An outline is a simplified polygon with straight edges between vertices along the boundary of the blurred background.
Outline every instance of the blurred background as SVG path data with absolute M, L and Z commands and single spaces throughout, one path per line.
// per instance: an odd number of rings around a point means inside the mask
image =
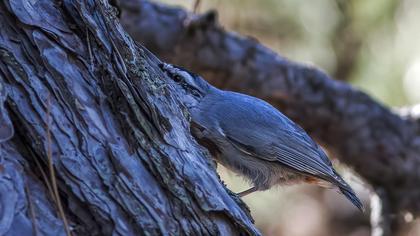
M 221 24 L 228 29 L 253 38 L 291 60 L 312 64 L 326 71 L 334 78 L 348 82 L 389 106 L 406 106 L 420 103 L 420 45 L 418 41 L 420 37 L 420 1 L 416 0 L 313 0 L 202 0 L 197 12 L 214 9 L 218 11 Z M 369 210 L 363 215 L 342 196 L 333 191 L 325 190 L 316 187 L 301 185 L 303 186 L 281 187 L 264 192 L 258 192 L 242 198 L 250 207 L 257 226 L 264 235 L 310 236 L 341 235 L 361 236 L 370 235 Z M 370 189 L 363 182 L 337 163 L 334 163 L 363 200 L 368 210 Z M 248 184 L 231 172 L 219 167 L 221 177 L 233 191 L 239 192 L 248 188 Z M 420 222 L 408 216 L 406 220 L 411 222 L 401 235 L 420 236 Z M 195 0 L 160 0 L 168 4 L 179 5 L 193 11 Z

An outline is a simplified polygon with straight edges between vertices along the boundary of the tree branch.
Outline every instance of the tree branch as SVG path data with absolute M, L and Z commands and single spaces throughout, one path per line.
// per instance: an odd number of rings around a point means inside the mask
M 215 86 L 225 89 L 238 91 L 254 95 L 269 101 L 302 126 L 314 137 L 321 142 L 343 162 L 351 167 L 376 189 L 383 189 L 388 197 L 391 212 L 395 213 L 409 211 L 418 217 L 420 213 L 420 190 L 418 186 L 420 182 L 420 130 L 419 123 L 412 119 L 396 114 L 364 93 L 343 82 L 332 80 L 323 72 L 313 67 L 289 61 L 260 44 L 254 39 L 243 37 L 231 32 L 226 31 L 218 24 L 216 12 L 209 12 L 202 15 L 195 15 L 180 8 L 172 7 L 140 0 L 129 0 L 122 4 L 122 23 L 131 35 L 167 61 L 183 66 L 202 75 Z

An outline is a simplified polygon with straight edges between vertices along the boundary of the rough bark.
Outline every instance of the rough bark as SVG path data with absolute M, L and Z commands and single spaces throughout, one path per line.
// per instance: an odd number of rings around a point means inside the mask
M 418 120 L 405 116 L 400 116 L 362 92 L 345 83 L 330 79 L 328 75 L 313 67 L 289 61 L 260 44 L 254 39 L 243 37 L 231 32 L 226 31 L 217 23 L 217 14 L 211 11 L 198 16 L 181 9 L 140 0 L 122 1 L 122 23 L 133 38 L 143 43 L 154 52 L 166 60 L 185 67 L 204 76 L 209 82 L 220 88 L 238 91 L 254 95 L 269 101 L 287 115 L 297 122 L 314 137 L 325 145 L 338 158 L 353 169 L 375 189 L 381 189 L 389 199 L 384 199 L 389 205 L 389 212 L 393 214 L 409 211 L 416 216 L 420 216 L 420 190 L 418 186 L 420 182 L 420 129 Z
M 104 0 L 27 1 L 23 0 L 5 0 L 0 3 L 0 235 L 61 235 L 66 234 L 62 219 L 66 219 L 73 235 L 260 235 L 253 225 L 248 211 L 240 200 L 221 184 L 207 152 L 196 143 L 189 133 L 188 112 L 180 101 L 181 91 L 158 67 L 159 61 L 137 44 L 126 34 L 116 18 L 116 11 Z M 60 216 L 58 202 L 62 203 L 65 217 Z M 60 195 L 54 198 L 54 179 Z

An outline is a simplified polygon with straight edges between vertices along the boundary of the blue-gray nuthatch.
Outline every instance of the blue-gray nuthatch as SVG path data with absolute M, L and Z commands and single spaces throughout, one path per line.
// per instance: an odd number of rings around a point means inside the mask
M 198 142 L 207 148 L 218 163 L 243 176 L 252 183 L 253 187 L 240 193 L 239 196 L 244 196 L 255 191 L 266 190 L 275 185 L 295 184 L 304 182 L 323 186 L 336 187 L 359 209 L 363 211 L 363 205 L 352 189 L 333 168 L 332 164 L 322 149 L 307 135 L 305 131 L 275 108 L 261 99 L 234 92 L 220 90 L 212 86 L 200 77 L 182 68 L 166 64 L 161 67 L 191 95 L 196 99 L 189 99 L 196 102 L 187 102 L 191 115 L 191 130 Z

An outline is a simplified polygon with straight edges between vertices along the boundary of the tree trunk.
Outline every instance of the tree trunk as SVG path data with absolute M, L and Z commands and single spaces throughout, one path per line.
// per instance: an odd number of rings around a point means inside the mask
M 259 235 L 243 202 L 228 191 L 220 181 L 208 153 L 197 144 L 189 133 L 188 112 L 181 102 L 182 93 L 175 85 L 158 67 L 160 61 L 131 39 L 123 30 L 116 17 L 116 10 L 104 0 L 27 1 L 23 0 L 5 0 L 0 3 L 0 226 L 0 235 L 234 235 Z

